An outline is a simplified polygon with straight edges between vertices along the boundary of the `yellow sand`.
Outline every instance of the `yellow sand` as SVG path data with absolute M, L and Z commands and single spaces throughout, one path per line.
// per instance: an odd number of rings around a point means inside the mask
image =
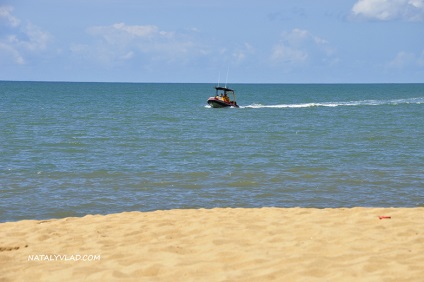
M 106 215 L 90 215 L 80 218 L 38 221 L 28 220 L 0 224 L 0 281 L 62 281 L 66 280 L 109 281 L 325 281 L 424 281 L 424 208 L 354 208 L 350 209 L 263 208 L 259 209 L 218 209 L 178 210 L 147 212 L 134 212 Z M 378 216 L 391 216 L 380 220 Z

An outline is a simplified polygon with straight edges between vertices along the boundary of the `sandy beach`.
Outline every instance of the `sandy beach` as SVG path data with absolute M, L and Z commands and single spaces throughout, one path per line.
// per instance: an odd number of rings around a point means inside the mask
M 106 215 L 88 215 L 81 218 L 68 218 L 36 221 L 28 220 L 0 224 L 0 281 L 30 280 L 35 281 L 64 281 L 68 280 L 105 281 L 123 280 L 132 281 L 422 281 L 424 274 L 424 208 L 355 208 L 323 209 L 296 208 L 224 209 L 175 210 L 148 212 L 130 212 Z

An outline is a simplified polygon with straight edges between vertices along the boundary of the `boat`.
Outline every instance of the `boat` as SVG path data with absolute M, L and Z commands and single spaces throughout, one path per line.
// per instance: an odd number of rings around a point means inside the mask
M 237 108 L 239 107 L 236 102 L 235 90 L 225 87 L 223 87 L 215 86 L 216 91 L 216 95 L 213 97 L 208 98 L 207 103 L 213 108 L 236 107 Z M 232 97 L 232 101 L 228 95 L 229 93 Z

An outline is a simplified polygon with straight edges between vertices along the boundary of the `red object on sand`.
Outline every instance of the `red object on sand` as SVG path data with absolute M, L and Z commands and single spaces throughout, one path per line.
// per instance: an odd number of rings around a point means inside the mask
M 391 219 L 391 216 L 379 216 L 380 221 L 382 219 Z

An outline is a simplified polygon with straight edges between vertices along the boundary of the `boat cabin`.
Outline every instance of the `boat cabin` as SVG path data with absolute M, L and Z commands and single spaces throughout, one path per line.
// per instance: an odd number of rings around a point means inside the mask
M 215 97 L 211 97 L 208 99 L 208 103 L 211 107 L 215 108 L 230 107 L 239 107 L 236 102 L 235 90 L 226 87 L 222 87 L 216 86 L 215 85 L 216 93 Z

